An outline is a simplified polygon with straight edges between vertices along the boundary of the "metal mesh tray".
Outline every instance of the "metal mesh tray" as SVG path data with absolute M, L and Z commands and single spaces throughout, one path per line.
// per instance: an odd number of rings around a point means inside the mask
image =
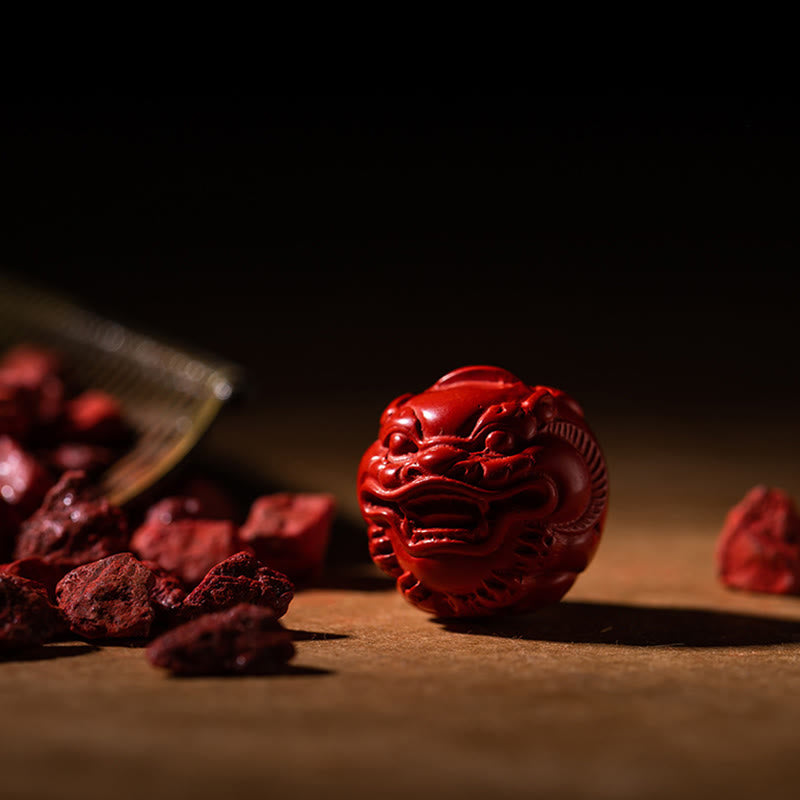
M 0 274 L 0 349 L 19 342 L 33 342 L 54 348 L 64 356 L 68 381 L 76 386 L 102 389 L 114 395 L 121 402 L 126 418 L 138 434 L 134 446 L 101 476 L 102 484 L 111 501 L 123 505 L 138 496 L 165 475 L 183 459 L 207 430 L 223 406 L 236 392 L 241 382 L 241 372 L 238 367 L 170 345 L 90 312 L 62 297 Z

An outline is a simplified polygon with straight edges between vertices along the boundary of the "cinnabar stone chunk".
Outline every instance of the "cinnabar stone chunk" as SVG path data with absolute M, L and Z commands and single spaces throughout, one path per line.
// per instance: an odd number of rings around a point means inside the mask
M 181 484 L 179 494 L 196 501 L 202 510 L 201 517 L 208 519 L 228 519 L 238 521 L 240 510 L 238 504 L 227 490 L 216 481 L 200 477 L 193 477 L 187 479 Z
M 62 372 L 63 364 L 58 354 L 51 350 L 30 344 L 21 344 L 11 348 L 5 352 L 0 360 L 0 370 L 6 370 L 15 372 L 25 377 L 30 383 L 39 383 L 50 375 L 57 376 Z
M 240 539 L 251 546 L 257 557 L 266 564 L 294 579 L 304 579 L 320 572 L 325 557 L 336 505 L 332 496 L 325 494 L 285 492 L 258 498 L 252 505 L 248 518 L 240 531 Z
M 15 548 L 15 558 L 20 559 L 37 556 L 49 562 L 73 568 L 128 549 L 127 523 L 121 511 L 95 492 L 83 472 L 66 472 L 47 494 L 41 508 L 22 526 Z
M 180 581 L 153 561 L 144 561 L 144 565 L 152 571 L 155 577 L 155 583 L 151 592 L 151 600 L 155 607 L 157 613 L 166 619 L 172 618 L 175 613 L 181 609 L 182 604 L 186 597 L 186 593 Z
M 55 601 L 55 590 L 58 583 L 71 568 L 59 564 L 49 562 L 37 557 L 29 557 L 4 564 L 0 564 L 0 572 L 14 575 L 36 581 L 45 587 L 48 596 L 51 601 Z
M 105 445 L 120 443 L 128 436 L 129 431 L 123 419 L 121 406 L 116 398 L 100 390 L 87 390 L 67 403 L 63 438 L 67 440 Z
M 0 654 L 11 653 L 39 645 L 52 640 L 64 631 L 64 622 L 59 610 L 50 603 L 44 587 L 34 581 L 16 575 L 0 572 Z
M 154 666 L 163 667 L 178 675 L 273 674 L 282 670 L 295 653 L 290 632 L 284 629 L 272 611 L 264 607 L 242 604 L 218 613 L 204 615 L 163 634 L 149 645 L 146 652 L 148 659 Z
M 183 518 L 164 523 L 157 517 L 148 520 L 134 532 L 131 542 L 131 548 L 141 559 L 154 562 L 168 572 L 176 576 L 187 586 L 196 586 L 211 568 L 240 550 L 235 525 L 231 521 Z
M 0 436 L 0 504 L 12 505 L 21 519 L 25 519 L 38 508 L 53 482 L 49 474 L 39 461 L 8 436 Z
M 30 417 L 26 422 L 29 429 L 34 424 L 39 427 L 48 427 L 59 418 L 64 409 L 65 388 L 60 376 L 62 365 L 58 356 L 51 351 L 29 345 L 21 345 L 8 351 L 0 361 L 0 384 L 15 386 L 27 394 L 28 398 L 25 402 Z
M 167 525 L 173 522 L 186 519 L 203 519 L 207 520 L 232 519 L 231 515 L 227 513 L 230 509 L 220 507 L 216 499 L 212 498 L 211 502 L 207 501 L 205 497 L 194 495 L 183 495 L 164 498 L 150 507 L 146 517 L 147 521 L 156 521 L 162 524 Z
M 800 517 L 790 496 L 780 489 L 757 486 L 747 493 L 741 502 L 729 511 L 716 546 L 716 559 L 719 578 L 727 586 L 739 589 L 779 594 L 800 594 Z
M 129 553 L 121 553 L 79 567 L 68 573 L 57 585 L 56 596 L 58 604 L 74 633 L 89 639 L 106 638 L 143 638 L 148 636 L 155 616 L 150 598 L 157 580 L 153 572 Z
M 116 457 L 115 452 L 110 448 L 82 443 L 62 443 L 46 454 L 46 461 L 58 475 L 66 471 L 82 471 L 94 477 L 111 465 Z
M 269 607 L 278 618 L 285 613 L 293 597 L 294 587 L 290 580 L 284 575 L 264 565 L 248 552 L 240 552 L 220 563 L 210 570 L 198 586 L 188 595 L 183 604 L 183 612 L 185 616 L 197 616 L 201 614 L 217 611 L 242 603 Z

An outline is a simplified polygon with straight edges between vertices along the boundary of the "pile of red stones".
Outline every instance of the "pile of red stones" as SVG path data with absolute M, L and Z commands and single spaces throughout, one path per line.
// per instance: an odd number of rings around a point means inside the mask
M 67 398 L 58 358 L 45 351 L 26 346 L 9 352 L 0 362 L 0 655 L 13 654 L 64 638 L 147 643 L 148 660 L 177 674 L 260 674 L 280 671 L 294 654 L 291 633 L 280 624 L 294 593 L 293 579 L 308 581 L 321 571 L 335 508 L 329 495 L 284 493 L 257 498 L 243 526 L 235 525 L 232 506 L 223 493 L 200 486 L 184 495 L 165 498 L 149 509 L 141 525 L 131 533 L 126 515 L 104 498 L 91 478 L 115 458 L 129 435 L 116 399 L 97 391 Z

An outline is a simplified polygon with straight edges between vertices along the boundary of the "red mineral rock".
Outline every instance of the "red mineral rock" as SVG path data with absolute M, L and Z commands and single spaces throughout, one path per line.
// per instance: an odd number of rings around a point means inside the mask
M 59 357 L 51 351 L 29 345 L 21 345 L 8 351 L 0 361 L 0 384 L 18 387 L 28 395 L 26 414 L 31 413 L 27 424 L 48 427 L 59 418 L 64 409 L 65 388 L 60 376 L 62 366 Z
M 94 445 L 72 442 L 74 443 L 62 443 L 46 454 L 46 461 L 58 475 L 66 471 L 82 471 L 93 477 L 97 475 L 108 467 L 116 458 L 114 451 L 109 448 Z
M 51 601 L 55 601 L 55 590 L 58 583 L 71 568 L 56 563 L 52 563 L 37 557 L 29 557 L 4 564 L 0 564 L 0 572 L 15 575 L 35 581 L 44 586 Z
M 23 449 L 10 437 L 0 435 L 0 502 L 14 507 L 19 517 L 24 520 L 39 507 L 46 493 L 53 483 L 50 474 L 35 457 Z
M 193 477 L 183 483 L 180 490 L 180 494 L 196 500 L 202 510 L 202 516 L 207 519 L 223 519 L 238 520 L 239 509 L 238 505 L 227 491 L 215 481 L 203 478 Z
M 48 562 L 73 568 L 128 549 L 127 523 L 121 511 L 96 493 L 83 472 L 66 472 L 47 494 L 41 508 L 22 526 L 15 548 L 15 558 L 20 559 L 37 556 Z
M 56 596 L 58 604 L 74 633 L 89 639 L 104 638 L 143 638 L 148 636 L 155 616 L 150 598 L 157 580 L 153 572 L 129 553 L 120 553 L 76 568 L 67 574 L 57 585 Z
M 155 583 L 151 592 L 151 599 L 157 613 L 168 619 L 181 609 L 182 604 L 186 597 L 186 593 L 180 581 L 153 561 L 145 561 L 144 563 L 153 573 L 155 577 Z
M 333 497 L 329 495 L 307 493 L 295 494 L 286 492 L 258 498 L 252 505 L 248 518 L 240 531 L 240 539 L 251 546 L 257 557 L 266 564 L 296 580 L 316 574 L 321 570 L 328 544 L 335 507 Z
M 89 389 L 67 403 L 65 424 L 62 438 L 69 441 L 84 442 L 94 444 L 109 445 L 118 443 L 126 438 L 129 431 L 123 419 L 121 407 L 116 398 L 102 391 Z
M 211 569 L 198 586 L 188 595 L 183 604 L 183 613 L 187 616 L 195 616 L 224 609 L 242 603 L 268 607 L 279 617 L 286 613 L 287 608 L 293 597 L 294 586 L 285 575 L 261 564 L 255 557 L 246 552 L 239 552 Z
M 740 503 L 729 511 L 716 546 L 716 560 L 718 573 L 722 582 L 733 588 L 780 594 L 800 594 L 800 518 L 790 496 L 782 490 L 758 486 L 749 491 Z
M 0 653 L 10 653 L 39 645 L 52 640 L 64 631 L 64 622 L 59 610 L 49 602 L 44 587 L 36 582 L 16 575 L 0 572 Z
M 12 371 L 24 376 L 30 383 L 39 383 L 48 376 L 60 374 L 63 367 L 61 359 L 54 351 L 29 344 L 21 344 L 7 350 L 0 360 L 0 370 Z
M 203 519 L 207 520 L 232 519 L 227 513 L 219 514 L 223 509 L 219 507 L 215 501 L 208 503 L 204 497 L 193 495 L 182 495 L 178 496 L 167 497 L 156 503 L 148 510 L 146 518 L 148 522 L 157 522 L 166 525 L 176 521 L 187 519 Z M 230 509 L 224 508 L 226 512 Z
M 147 657 L 153 665 L 165 668 L 178 675 L 270 674 L 280 672 L 295 653 L 290 632 L 283 628 L 273 612 L 267 608 L 243 604 L 223 611 L 202 616 L 165 633 L 147 647 Z
M 185 518 L 175 519 L 167 523 L 161 522 L 160 513 L 148 519 L 135 531 L 131 540 L 131 549 L 144 560 L 152 561 L 168 572 L 176 576 L 187 586 L 196 586 L 211 568 L 241 549 L 234 524 L 229 521 Z

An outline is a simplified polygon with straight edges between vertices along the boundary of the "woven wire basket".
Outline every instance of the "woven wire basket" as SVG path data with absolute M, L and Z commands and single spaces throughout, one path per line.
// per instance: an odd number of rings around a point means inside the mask
M 241 371 L 235 366 L 173 346 L 92 313 L 62 297 L 0 274 L 0 350 L 23 341 L 52 347 L 64 356 L 67 380 L 76 387 L 97 388 L 111 393 L 121 402 L 126 419 L 136 431 L 136 443 L 101 476 L 101 482 L 111 501 L 120 504 L 127 503 L 149 488 L 180 462 L 202 437 L 224 405 L 234 396 L 241 382 Z

